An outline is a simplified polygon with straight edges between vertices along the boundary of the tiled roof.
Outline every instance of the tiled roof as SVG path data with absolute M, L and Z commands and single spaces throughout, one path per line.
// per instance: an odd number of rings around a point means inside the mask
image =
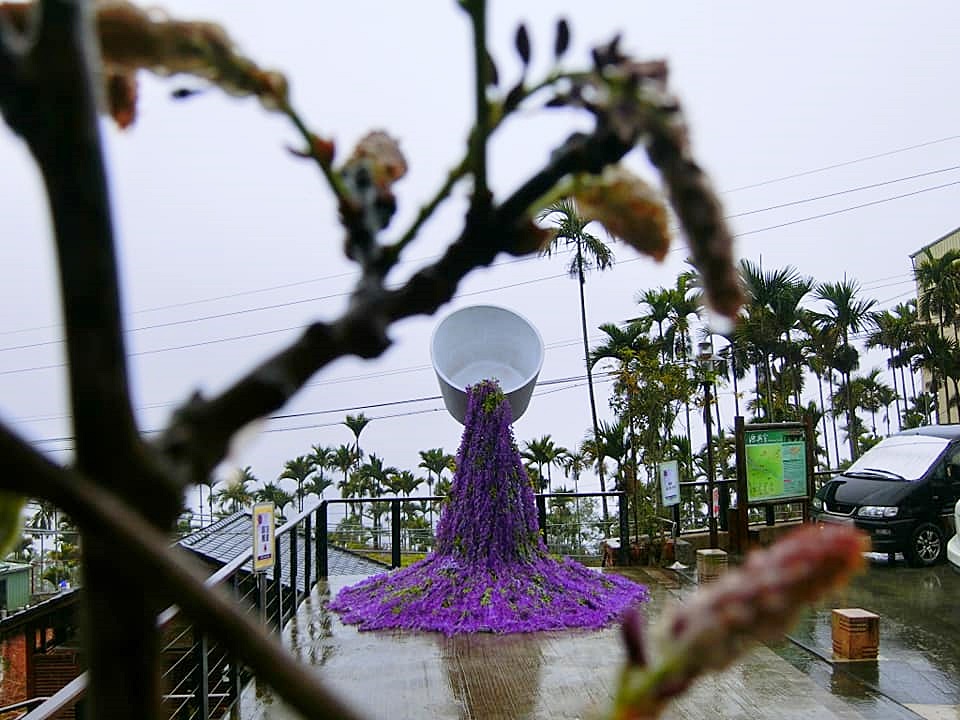
M 209 562 L 223 566 L 252 547 L 252 517 L 250 511 L 239 511 L 180 539 L 178 544 Z M 370 575 L 385 571 L 385 566 L 362 556 L 329 546 L 328 551 L 328 571 L 330 575 Z M 281 580 L 285 586 L 290 586 L 289 536 L 280 537 L 281 563 Z M 304 538 L 299 533 L 296 537 L 298 566 L 297 579 L 298 590 L 304 591 L 304 565 L 305 557 Z M 241 570 L 252 572 L 252 565 L 248 562 Z M 273 579 L 273 570 L 267 570 L 268 578 Z

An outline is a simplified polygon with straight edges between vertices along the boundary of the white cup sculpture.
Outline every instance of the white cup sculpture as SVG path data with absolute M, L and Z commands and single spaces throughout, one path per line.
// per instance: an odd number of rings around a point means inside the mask
M 442 320 L 434 331 L 431 343 L 431 360 L 437 376 L 445 406 L 449 413 L 463 425 L 465 419 L 467 399 L 466 388 L 484 380 L 497 380 L 510 405 L 515 422 L 527 408 L 543 362 L 544 346 L 539 333 L 530 322 L 518 314 L 501 307 L 486 305 L 477 305 L 459 309 Z

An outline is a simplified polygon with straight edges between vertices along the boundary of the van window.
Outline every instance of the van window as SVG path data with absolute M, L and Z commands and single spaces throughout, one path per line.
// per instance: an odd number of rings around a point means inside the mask
M 951 465 L 955 466 L 952 478 L 953 484 L 960 485 L 960 445 L 957 445 L 949 451 L 943 462 L 937 467 L 934 474 L 934 478 L 941 481 L 947 481 L 948 477 L 947 467 Z
M 908 480 L 917 480 L 924 476 L 949 443 L 948 439 L 917 435 L 895 436 L 885 439 L 870 449 L 849 467 L 845 472 L 852 473 L 858 471 L 868 472 L 872 469 L 894 473 Z

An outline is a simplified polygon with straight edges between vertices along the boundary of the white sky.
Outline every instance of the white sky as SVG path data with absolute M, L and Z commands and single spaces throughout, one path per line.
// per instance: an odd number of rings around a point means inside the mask
M 906 4 L 898 1 L 775 3 L 760 2 L 588 3 L 491 1 L 490 40 L 505 88 L 519 71 L 511 40 L 517 21 L 525 20 L 533 38 L 536 77 L 547 66 L 556 18 L 569 18 L 574 41 L 566 67 L 586 67 L 589 47 L 620 31 L 625 49 L 643 57 L 665 57 L 692 128 L 695 153 L 723 194 L 738 240 L 738 255 L 774 268 L 790 264 L 819 281 L 855 277 L 884 309 L 913 295 L 908 254 L 960 225 L 955 207 L 960 194 L 960 181 L 960 126 L 953 82 L 960 66 L 960 4 L 950 0 Z M 161 428 L 173 407 L 195 389 L 215 393 L 295 335 L 297 327 L 341 313 L 356 271 L 341 255 L 341 235 L 330 198 L 314 167 L 285 153 L 298 137 L 281 117 L 265 113 L 255 101 L 230 99 L 215 90 L 182 103 L 169 99 L 170 89 L 200 84 L 193 80 L 160 81 L 143 74 L 138 124 L 123 134 L 104 122 L 115 209 L 134 395 L 142 429 Z M 342 160 L 359 137 L 381 127 L 400 139 L 411 171 L 396 187 L 401 209 L 385 236 L 396 238 L 460 156 L 472 112 L 468 19 L 453 0 L 441 2 L 262 3 L 179 0 L 164 5 L 175 17 L 221 20 L 248 56 L 289 75 L 295 104 L 316 132 L 336 138 Z M 419 318 L 393 326 L 394 346 L 375 363 L 344 359 L 323 370 L 284 412 L 305 415 L 272 422 L 230 462 L 250 466 L 261 480 L 275 479 L 287 459 L 309 451 L 311 444 L 339 445 L 353 437 L 341 423 L 348 410 L 376 418 L 363 433 L 360 445 L 392 465 L 416 471 L 419 450 L 439 446 L 455 453 L 461 428 L 436 401 L 368 407 L 439 395 L 426 345 L 437 318 Z M 51 239 L 39 179 L 19 139 L 0 132 L 0 269 L 0 418 L 37 441 L 68 437 L 59 308 Z M 566 257 L 515 262 L 471 274 L 452 307 L 490 302 L 520 311 L 534 322 L 548 346 L 541 381 L 583 375 L 576 283 L 564 276 Z M 544 163 L 550 148 L 584 122 L 578 115 L 531 113 L 510 121 L 491 148 L 491 184 L 501 198 Z M 679 242 L 662 266 L 617 246 L 618 267 L 587 281 L 588 316 L 591 327 L 637 315 L 636 293 L 673 282 L 686 253 Z M 518 442 L 548 433 L 561 445 L 576 446 L 590 423 L 585 386 L 542 387 L 515 428 Z M 457 234 L 463 211 L 463 189 L 414 243 L 396 277 L 403 278 Z M 766 212 L 742 213 L 945 169 L 940 173 Z M 69 442 L 40 442 L 60 461 L 69 458 Z M 641 152 L 627 160 L 635 170 L 652 177 Z M 609 385 L 600 384 L 597 398 L 605 418 Z

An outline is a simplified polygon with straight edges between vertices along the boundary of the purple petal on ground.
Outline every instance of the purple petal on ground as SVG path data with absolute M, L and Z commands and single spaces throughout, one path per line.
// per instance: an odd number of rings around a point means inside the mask
M 357 624 L 361 630 L 406 628 L 451 634 L 477 632 L 513 633 L 566 628 L 600 628 L 620 619 L 625 610 L 649 598 L 646 588 L 618 575 L 602 574 L 569 559 L 559 560 L 550 557 L 538 531 L 535 496 L 514 440 L 510 408 L 497 384 L 486 380 L 469 388 L 465 424 L 449 499 L 438 523 L 436 550 L 421 561 L 403 569 L 379 575 L 342 590 L 329 605 L 346 623 Z

